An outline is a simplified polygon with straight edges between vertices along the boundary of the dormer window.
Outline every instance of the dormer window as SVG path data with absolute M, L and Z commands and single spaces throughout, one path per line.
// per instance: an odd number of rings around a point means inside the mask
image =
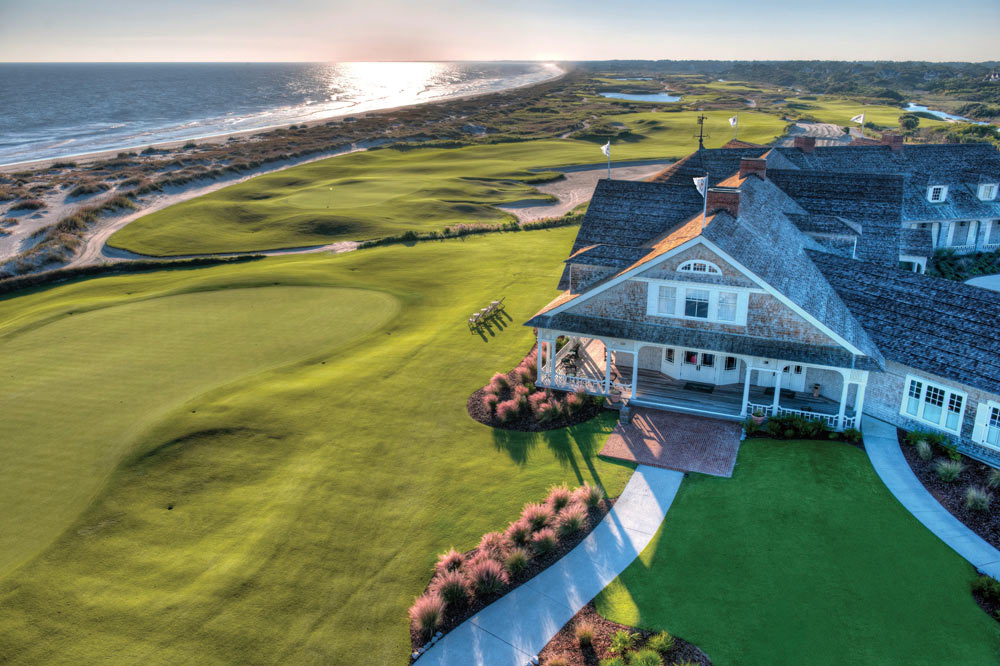
M 679 272 L 693 273 L 707 275 L 722 275 L 721 270 L 714 264 L 710 262 L 694 260 L 690 260 L 682 263 L 676 270 Z
M 948 187 L 943 185 L 934 185 L 927 188 L 927 200 L 932 203 L 937 203 L 945 201 L 947 195 Z
M 998 191 L 998 183 L 990 183 L 986 184 L 979 184 L 978 197 L 981 201 L 992 201 L 996 199 Z

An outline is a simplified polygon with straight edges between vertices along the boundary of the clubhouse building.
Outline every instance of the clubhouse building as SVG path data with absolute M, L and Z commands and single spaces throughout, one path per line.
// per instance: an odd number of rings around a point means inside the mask
M 968 253 L 1000 248 L 1000 152 L 988 145 L 904 145 L 898 136 L 877 144 L 819 147 L 809 138 L 798 138 L 794 147 L 772 148 L 734 141 L 718 150 L 700 149 L 646 182 L 601 180 L 597 187 L 559 282 L 564 292 L 525 324 L 536 328 L 540 355 L 538 385 L 627 399 L 630 404 L 728 418 L 793 413 L 825 422 L 836 431 L 859 426 L 862 413 L 911 429 L 925 429 L 948 435 L 966 455 L 1000 467 L 1000 293 L 922 275 L 939 247 Z M 692 181 L 707 174 L 709 181 L 704 200 Z

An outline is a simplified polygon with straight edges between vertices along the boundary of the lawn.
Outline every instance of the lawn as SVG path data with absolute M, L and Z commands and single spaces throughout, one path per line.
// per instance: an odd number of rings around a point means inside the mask
M 797 114 L 801 114 L 814 118 L 818 122 L 835 124 L 841 126 L 857 127 L 857 123 L 851 123 L 849 119 L 864 112 L 866 123 L 870 122 L 882 127 L 894 128 L 899 124 L 898 117 L 905 113 L 902 108 L 890 105 L 866 104 L 848 99 L 822 95 L 816 95 L 817 99 L 809 99 L 791 98 L 787 100 L 805 108 L 789 109 Z M 921 127 L 932 127 L 941 125 L 943 121 L 937 121 L 921 118 L 920 123 Z
M 601 162 L 600 141 L 570 140 L 529 141 L 446 149 L 420 148 L 404 151 L 385 149 L 339 156 L 266 175 L 148 214 L 112 235 L 110 245 L 143 254 L 166 256 L 219 252 L 241 252 L 325 244 L 347 240 L 363 240 L 414 231 L 440 230 L 458 223 L 494 222 L 514 218 L 494 205 L 522 200 L 552 200 L 531 185 L 540 175 L 530 169 Z M 680 157 L 697 148 L 695 112 L 648 112 L 607 116 L 606 121 L 623 123 L 632 132 L 613 146 L 612 155 L 616 161 Z M 784 124 L 772 115 L 742 112 L 740 132 L 742 139 L 766 143 L 782 132 Z M 720 146 L 733 136 L 726 119 L 731 112 L 706 112 L 707 146 Z
M 521 323 L 554 294 L 554 280 L 576 230 L 558 229 L 380 248 L 341 255 L 284 256 L 245 264 L 89 279 L 0 300 L 0 352 L 7 359 L 1 432 L 5 578 L 0 584 L 0 661 L 22 664 L 141 663 L 145 664 L 392 663 L 405 659 L 409 640 L 406 608 L 425 585 L 435 555 L 450 546 L 468 550 L 482 533 L 501 527 L 553 483 L 598 482 L 617 495 L 632 469 L 595 457 L 614 421 L 610 417 L 543 436 L 492 431 L 468 418 L 464 401 L 496 371 L 509 369 L 529 349 L 533 335 Z M 512 322 L 481 337 L 466 328 L 467 314 L 497 296 L 505 296 Z
M 612 620 L 653 629 L 667 629 L 705 649 L 717 666 L 776 664 L 867 664 L 915 666 L 948 663 L 975 665 L 997 664 L 1000 657 L 1000 626 L 977 607 L 968 590 L 974 569 L 915 520 L 884 488 L 861 449 L 835 443 L 750 440 L 742 445 L 733 479 L 688 475 L 655 539 L 634 563 L 595 600 L 600 613 Z

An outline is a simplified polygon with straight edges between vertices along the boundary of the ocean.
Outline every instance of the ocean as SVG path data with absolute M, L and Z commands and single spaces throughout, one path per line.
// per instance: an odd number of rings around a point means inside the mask
M 46 158 L 65 158 L 96 151 L 140 148 L 156 142 L 191 139 L 302 122 L 477 93 L 492 92 L 546 80 L 562 73 L 555 65 L 539 63 L 424 62 L 374 63 L 117 63 L 35 64 L 0 63 L 0 165 Z

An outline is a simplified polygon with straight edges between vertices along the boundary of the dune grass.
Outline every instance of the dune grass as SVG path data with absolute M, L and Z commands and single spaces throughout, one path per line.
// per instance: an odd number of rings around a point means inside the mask
M 614 421 L 610 417 L 544 435 L 495 432 L 468 418 L 464 401 L 496 371 L 511 368 L 532 345 L 532 333 L 520 323 L 548 300 L 575 229 L 560 229 L 373 249 L 342 255 L 285 256 L 246 264 L 90 279 L 0 301 L 0 351 L 6 359 L 45 345 L 17 367 L 0 426 L 5 465 L 0 468 L 0 489 L 32 474 L 20 487 L 25 500 L 4 513 L 4 547 L 18 549 L 17 533 L 55 510 L 66 525 L 47 529 L 53 544 L 0 582 L 0 655 L 7 664 L 139 663 L 148 664 L 395 663 L 405 659 L 408 647 L 407 607 L 425 585 L 436 555 L 449 547 L 471 548 L 482 533 L 501 527 L 553 483 L 601 483 L 612 495 L 620 492 L 632 469 L 595 457 Z M 502 294 L 513 320 L 481 336 L 469 332 L 467 314 Z M 16 428 L 39 420 L 29 439 Z M 113 469 L 104 487 L 94 477 Z
M 438 231 L 458 223 L 494 222 L 514 218 L 494 205 L 521 200 L 552 200 L 530 184 L 542 177 L 535 170 L 564 165 L 600 163 L 603 157 L 597 147 L 605 140 L 595 136 L 593 140 L 543 140 L 452 148 L 386 149 L 340 156 L 264 175 L 144 216 L 112 235 L 110 245 L 142 254 L 164 256 L 220 252 L 242 252 L 326 244 L 346 240 L 367 240 L 411 231 Z M 614 143 L 612 155 L 616 161 L 660 158 L 673 160 L 697 148 L 695 112 L 645 112 L 608 116 L 606 121 L 623 123 L 631 132 Z M 782 132 L 783 123 L 774 116 L 744 112 L 741 116 L 741 138 L 766 143 Z M 724 111 L 707 112 L 708 146 L 720 146 L 731 137 Z
M 996 664 L 1000 653 L 1000 626 L 977 607 L 968 590 L 974 569 L 918 522 L 887 492 L 862 451 L 844 444 L 798 441 L 749 440 L 742 445 L 733 479 L 688 475 L 660 530 L 638 560 L 596 598 L 597 610 L 612 620 L 656 630 L 666 629 L 702 647 L 717 666 L 772 664 L 874 664 L 915 666 L 947 663 Z

